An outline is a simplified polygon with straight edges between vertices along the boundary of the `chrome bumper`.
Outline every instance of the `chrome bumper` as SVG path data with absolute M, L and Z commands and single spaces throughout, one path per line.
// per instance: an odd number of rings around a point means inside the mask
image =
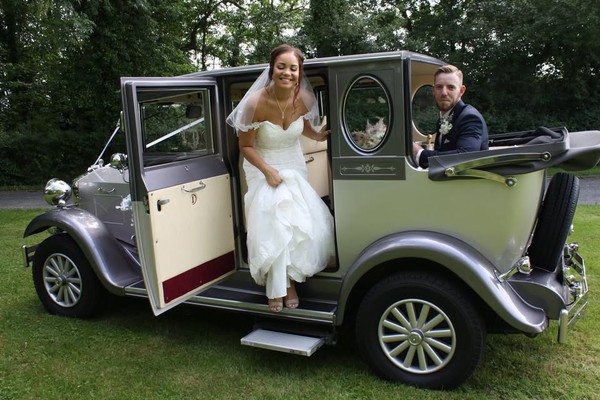
M 558 321 L 558 343 L 564 343 L 567 341 L 568 332 L 569 328 L 580 318 L 584 316 L 588 303 L 587 299 L 588 287 L 584 261 L 578 252 L 579 245 L 574 242 L 565 246 L 563 257 L 564 261 L 563 273 L 565 285 L 569 288 L 569 301 L 566 308 L 561 311 Z

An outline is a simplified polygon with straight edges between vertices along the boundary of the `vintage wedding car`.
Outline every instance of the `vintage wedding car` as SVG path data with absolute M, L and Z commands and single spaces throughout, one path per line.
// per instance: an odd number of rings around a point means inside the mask
M 243 204 L 245 186 L 236 134 L 224 119 L 265 66 L 261 65 L 210 71 L 170 78 L 122 78 L 123 110 L 120 125 L 113 134 L 125 135 L 126 147 L 104 164 L 101 157 L 70 185 L 54 178 L 47 183 L 45 197 L 57 207 L 36 217 L 27 225 L 24 236 L 51 231 L 37 246 L 24 247 L 26 265 L 31 265 L 36 292 L 49 313 L 74 317 L 89 317 L 104 307 L 108 295 L 148 297 L 155 315 L 184 303 L 256 315 L 256 329 L 240 340 L 243 344 L 310 356 L 323 344 L 334 344 L 341 324 L 354 326 L 358 350 L 377 373 L 384 378 L 423 387 L 450 389 L 463 383 L 481 361 L 486 333 L 523 333 L 531 338 L 547 330 L 550 320 L 557 320 L 559 342 L 566 340 L 569 325 L 585 311 L 587 287 L 584 263 L 577 244 L 567 242 L 578 198 L 578 178 L 566 173 L 557 173 L 547 186 L 547 168 L 555 165 L 565 170 L 589 169 L 600 160 L 600 131 L 572 132 L 559 128 L 491 135 L 490 150 L 430 159 L 430 169 L 418 169 L 411 153 L 412 141 L 423 141 L 434 128 L 437 115 L 431 92 L 432 73 L 443 61 L 407 51 L 306 60 L 305 68 L 331 132 L 328 142 L 303 141 L 310 182 L 334 215 L 337 257 L 330 267 L 299 286 L 301 307 L 277 313 L 269 312 L 263 288 L 255 285 L 247 269 Z

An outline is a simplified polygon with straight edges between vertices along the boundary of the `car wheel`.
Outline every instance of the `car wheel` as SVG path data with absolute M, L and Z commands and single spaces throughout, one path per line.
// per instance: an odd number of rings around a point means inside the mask
M 431 389 L 452 389 L 464 382 L 474 371 L 482 359 L 486 331 L 482 317 L 470 298 L 464 294 L 465 290 L 455 283 L 431 273 L 421 272 L 404 272 L 393 276 L 375 285 L 366 295 L 359 308 L 356 321 L 357 343 L 361 354 L 378 375 L 386 379 Z
M 48 312 L 63 316 L 83 318 L 90 317 L 98 313 L 106 301 L 108 293 L 99 281 L 82 252 L 73 240 L 67 234 L 58 234 L 50 237 L 40 244 L 34 255 L 32 266 L 33 282 L 39 298 Z
M 563 253 L 563 248 L 569 234 L 577 205 L 579 194 L 579 179 L 575 176 L 564 173 L 558 173 L 552 179 L 548 187 L 528 252 L 532 266 L 551 272 L 555 270 Z

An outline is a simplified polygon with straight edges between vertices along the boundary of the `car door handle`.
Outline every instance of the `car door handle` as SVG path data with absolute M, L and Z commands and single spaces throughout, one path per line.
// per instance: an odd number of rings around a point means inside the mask
M 162 207 L 170 202 L 170 199 L 161 199 L 157 201 L 157 209 L 159 212 L 162 211 Z
M 110 189 L 106 189 L 103 187 L 98 187 L 97 192 L 101 194 L 110 194 L 114 192 L 115 190 L 115 188 Z
M 201 181 L 200 181 L 198 187 L 191 189 L 186 189 L 184 185 L 181 189 L 183 192 L 190 193 L 194 193 L 204 189 L 206 186 L 206 184 Z

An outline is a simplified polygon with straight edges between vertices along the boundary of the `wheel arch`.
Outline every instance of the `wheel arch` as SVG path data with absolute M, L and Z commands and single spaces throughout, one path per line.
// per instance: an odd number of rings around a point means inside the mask
M 142 274 L 133 257 L 125 251 L 124 246 L 110 233 L 101 220 L 92 214 L 82 209 L 74 208 L 65 208 L 52 210 L 37 216 L 27 225 L 23 237 L 34 235 L 51 228 L 56 228 L 62 233 L 71 237 L 84 254 L 94 272 L 104 287 L 110 292 L 117 295 L 125 295 L 124 288 L 142 279 Z
M 542 309 L 534 307 L 525 302 L 507 283 L 499 280 L 492 264 L 473 248 L 460 240 L 440 233 L 424 231 L 416 231 L 389 235 L 375 242 L 362 252 L 350 268 L 342 284 L 338 309 L 338 323 L 341 324 L 346 315 L 360 302 L 366 291 L 384 277 L 404 269 L 428 270 L 454 279 L 463 284 L 494 313 L 510 326 L 521 332 L 529 334 L 538 334 L 545 330 L 548 324 L 545 313 Z

